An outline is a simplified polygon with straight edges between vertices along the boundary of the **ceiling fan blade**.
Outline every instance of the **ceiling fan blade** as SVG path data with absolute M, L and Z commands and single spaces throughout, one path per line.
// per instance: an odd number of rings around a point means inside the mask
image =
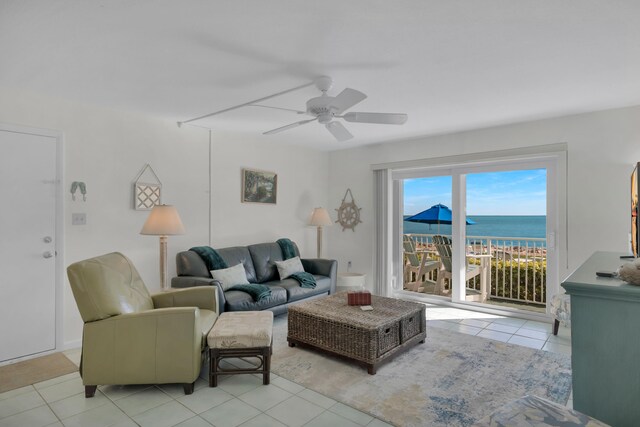
M 317 120 L 317 118 L 312 118 L 314 119 L 305 120 L 297 122 L 281 127 L 267 131 L 262 134 L 267 135 L 278 133 L 286 130 L 291 129 L 310 122 Z
M 325 125 L 329 131 L 339 142 L 343 142 L 353 138 L 353 135 L 339 122 L 333 121 Z
M 339 114 L 357 104 L 367 98 L 367 95 L 354 89 L 346 88 L 341 93 L 336 96 L 331 104 L 332 107 L 336 109 L 335 113 Z
M 408 117 L 407 114 L 401 113 L 379 113 L 357 112 L 350 112 L 343 115 L 342 118 L 349 122 L 384 124 L 391 124 L 400 125 L 405 123 Z

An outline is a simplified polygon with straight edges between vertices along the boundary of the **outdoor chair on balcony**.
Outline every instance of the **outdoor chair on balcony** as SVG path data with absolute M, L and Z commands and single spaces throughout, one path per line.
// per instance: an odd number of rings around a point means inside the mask
M 412 237 L 403 234 L 403 245 L 406 262 L 404 268 L 404 289 L 416 292 L 424 292 L 428 284 L 436 285 L 427 279 L 429 273 L 436 270 L 440 267 L 440 262 L 435 260 L 429 259 L 426 253 L 422 253 L 420 257 L 417 251 L 415 243 Z
M 440 235 L 436 235 L 431 239 L 441 259 L 441 267 L 438 273 L 436 285 L 436 292 L 441 295 L 445 295 L 444 282 L 446 278 L 450 282 L 452 278 L 452 252 L 451 239 Z M 468 259 L 466 265 L 465 282 L 475 277 L 480 275 L 481 271 L 480 266 L 476 265 L 468 265 Z M 475 300 L 474 295 L 467 295 L 466 300 Z M 467 290 L 468 294 L 471 291 Z

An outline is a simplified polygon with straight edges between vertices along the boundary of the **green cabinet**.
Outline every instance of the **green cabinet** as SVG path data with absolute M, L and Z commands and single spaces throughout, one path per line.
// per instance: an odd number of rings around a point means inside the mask
M 573 395 L 573 405 L 574 409 L 613 426 L 640 426 L 640 286 L 630 285 L 618 279 L 596 277 L 596 271 L 613 271 L 629 260 L 620 259 L 621 253 L 596 252 L 581 266 L 562 283 L 571 300 Z

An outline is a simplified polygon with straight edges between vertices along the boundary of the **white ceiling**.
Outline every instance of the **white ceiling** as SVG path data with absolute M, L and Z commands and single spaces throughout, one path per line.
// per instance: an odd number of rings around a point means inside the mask
M 321 125 L 314 123 L 275 135 L 263 136 L 261 132 L 305 118 L 289 112 L 248 107 L 197 123 L 217 130 L 238 132 L 247 137 L 302 145 L 327 150 L 555 116 L 640 104 L 640 1 L 580 0 L 547 1 L 535 0 L 430 0 L 381 1 L 363 0 L 285 1 L 141 0 L 1 0 L 0 5 L 0 85 L 120 109 L 137 111 L 176 121 L 185 120 L 300 85 L 322 74 L 334 77 L 333 96 L 347 86 L 362 91 L 370 97 L 352 109 L 358 111 L 409 113 L 409 120 L 402 126 L 345 123 L 356 138 L 339 144 Z M 303 109 L 307 98 L 320 94 L 312 87 L 264 103 L 286 108 Z

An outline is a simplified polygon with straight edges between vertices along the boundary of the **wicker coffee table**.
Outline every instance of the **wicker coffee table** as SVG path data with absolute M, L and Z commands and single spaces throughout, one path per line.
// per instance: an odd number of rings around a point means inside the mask
M 288 346 L 293 347 L 298 344 L 314 348 L 355 361 L 367 367 L 369 374 L 375 374 L 380 363 L 419 343 L 424 343 L 426 336 L 425 306 L 421 304 L 384 297 L 372 296 L 372 311 L 364 311 L 358 306 L 348 306 L 346 293 L 339 293 L 328 297 L 313 300 L 290 306 L 288 310 Z

